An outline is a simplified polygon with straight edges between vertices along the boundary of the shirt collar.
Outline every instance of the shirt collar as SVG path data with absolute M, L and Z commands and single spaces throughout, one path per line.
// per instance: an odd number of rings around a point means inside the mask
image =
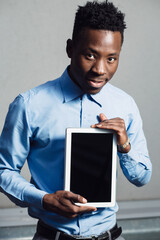
M 108 82 L 107 85 L 106 83 L 104 87 L 103 85 L 103 87 L 99 93 L 90 95 L 93 100 L 101 107 L 103 107 L 104 101 L 105 98 L 106 100 L 106 94 L 109 93 L 108 90 L 110 86 L 110 85 Z
M 84 92 L 73 82 L 68 73 L 68 72 L 67 68 L 66 68 L 60 79 L 62 90 L 64 98 L 64 102 L 68 102 L 80 96 L 84 95 Z M 104 90 L 109 87 L 109 83 L 107 83 L 101 90 L 99 93 L 95 94 L 90 94 L 92 95 L 87 94 L 88 98 L 95 102 L 101 107 L 102 107 L 103 103 L 104 94 L 106 94 L 106 90 L 105 92 Z
M 90 97 L 92 100 L 93 101 L 97 103 L 101 108 L 102 106 L 102 98 L 100 93 L 101 93 L 100 91 L 99 93 L 90 95 Z M 101 91 L 102 91 L 102 90 L 101 89 Z
M 68 102 L 82 95 L 83 93 L 83 91 L 73 82 L 69 76 L 67 69 L 66 67 L 66 69 L 62 75 L 60 79 L 60 81 L 61 85 L 64 98 L 64 102 Z

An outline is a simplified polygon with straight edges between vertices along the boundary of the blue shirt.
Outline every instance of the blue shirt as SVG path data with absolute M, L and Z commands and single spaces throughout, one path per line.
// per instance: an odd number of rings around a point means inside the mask
M 125 121 L 127 133 L 131 143 L 131 150 L 126 154 L 118 153 L 122 170 L 124 174 L 130 182 L 138 186 L 142 186 L 150 180 L 151 174 L 151 163 L 149 158 L 145 139 L 142 128 L 142 121 L 137 107 L 133 99 L 126 93 L 108 83 L 103 88 L 98 94 L 94 95 L 84 94 L 81 90 L 70 78 L 66 69 L 60 78 L 46 83 L 28 91 L 18 96 L 10 106 L 0 140 L 0 181 L 1 191 L 5 193 L 8 197 L 18 205 L 29 207 L 29 214 L 34 217 L 40 219 L 47 224 L 63 231 L 69 234 L 81 235 L 86 236 L 92 234 L 98 234 L 113 227 L 116 221 L 117 204 L 112 208 L 99 208 L 96 212 L 86 213 L 79 216 L 73 219 L 69 219 L 50 212 L 45 211 L 42 206 L 42 198 L 47 193 L 52 193 L 58 190 L 62 190 L 64 182 L 64 160 L 65 138 L 65 129 L 68 127 L 82 127 L 87 128 L 98 122 L 98 115 L 103 112 L 109 118 L 122 117 Z M 31 173 L 31 183 L 27 182 L 20 174 L 22 168 L 26 159 Z

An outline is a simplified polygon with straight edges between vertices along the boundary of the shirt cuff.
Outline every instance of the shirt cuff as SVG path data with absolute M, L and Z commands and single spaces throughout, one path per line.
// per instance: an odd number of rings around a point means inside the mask
M 148 183 L 150 181 L 152 169 L 152 165 L 150 161 L 149 156 L 138 152 L 133 149 L 132 149 L 127 153 L 118 153 L 119 158 L 120 160 L 120 164 L 124 174 L 130 182 L 139 187 L 144 185 Z
M 24 197 L 24 201 L 28 203 L 30 205 L 38 208 L 43 209 L 43 198 L 46 193 L 47 195 L 47 192 L 37 189 L 34 186 L 32 189 L 30 188 L 26 190 L 25 189 Z
M 143 153 L 143 154 L 132 148 L 131 149 L 128 153 L 122 153 L 118 152 L 118 156 L 121 162 L 122 161 L 124 164 L 128 162 L 130 163 L 130 167 L 133 166 L 134 166 L 138 163 L 139 163 L 143 164 L 146 168 L 151 170 L 152 167 L 149 156 L 148 157 L 148 153 Z

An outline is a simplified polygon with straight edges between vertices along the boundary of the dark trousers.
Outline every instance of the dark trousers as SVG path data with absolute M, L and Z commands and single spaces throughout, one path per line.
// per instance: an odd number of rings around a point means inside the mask
M 70 235 L 68 235 L 49 226 L 40 221 L 39 221 L 37 225 L 37 231 L 33 239 L 34 240 L 71 240 L 78 239 L 78 237 L 76 238 Z M 124 239 L 121 235 L 122 230 L 120 229 L 122 228 L 118 228 L 117 225 L 115 227 L 108 231 L 102 234 L 97 237 L 91 236 L 93 237 L 85 238 L 79 238 L 79 240 L 124 240 Z

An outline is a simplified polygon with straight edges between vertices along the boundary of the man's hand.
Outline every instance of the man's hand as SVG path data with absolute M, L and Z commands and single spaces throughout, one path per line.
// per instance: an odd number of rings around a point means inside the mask
M 114 130 L 117 134 L 117 143 L 118 145 L 122 145 L 126 142 L 128 138 L 127 134 L 124 120 L 120 118 L 107 119 L 107 117 L 102 113 L 99 115 L 101 122 L 98 123 L 91 126 L 91 127 L 96 128 L 96 127 L 99 128 L 111 130 Z M 125 154 L 126 153 L 130 151 L 130 143 L 124 150 Z
M 87 200 L 81 196 L 68 191 L 65 191 L 61 190 L 63 191 L 58 191 L 54 193 L 44 195 L 43 200 L 43 207 L 48 211 L 50 211 L 61 215 L 68 218 L 73 218 L 77 216 L 82 213 L 93 211 L 94 211 L 98 210 L 94 207 L 86 206 L 79 206 L 75 205 L 75 202 L 80 203 L 87 203 Z

